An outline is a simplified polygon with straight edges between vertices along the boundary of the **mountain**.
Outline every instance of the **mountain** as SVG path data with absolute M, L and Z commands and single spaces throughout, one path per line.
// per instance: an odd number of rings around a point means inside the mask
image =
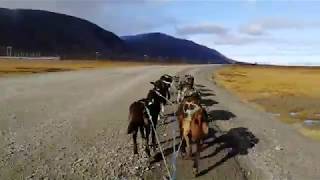
M 19 56 L 33 56 L 37 55 L 46 56 L 59 56 L 63 59 L 95 59 L 97 55 L 102 59 L 117 59 L 154 60 L 168 62 L 175 62 L 180 61 L 188 63 L 213 63 L 224 64 L 232 62 L 230 60 L 217 51 L 184 39 L 180 39 L 161 33 L 152 33 L 120 37 L 86 20 L 71 16 L 62 14 L 39 10 L 11 9 L 0 8 L 0 55 L 6 55 L 6 47 L 11 46 L 13 51 L 12 55 Z
M 111 32 L 107 31 L 96 25 L 86 20 L 66 15 L 46 11 L 36 10 L 15 10 L 0 8 L 0 47 L 13 46 L 13 53 L 26 52 L 40 52 L 42 56 L 60 56 L 64 58 L 95 58 L 97 51 L 99 55 L 106 58 L 118 57 L 124 54 L 128 51 L 124 42 L 117 36 Z
M 140 56 L 147 58 L 154 58 L 174 60 L 182 60 L 188 63 L 206 63 L 227 64 L 232 63 L 232 61 L 217 51 L 204 46 L 200 45 L 188 40 L 176 38 L 162 33 L 149 33 L 145 34 L 141 34 L 132 36 L 123 36 L 121 37 L 127 44 L 129 48 L 130 48 Z

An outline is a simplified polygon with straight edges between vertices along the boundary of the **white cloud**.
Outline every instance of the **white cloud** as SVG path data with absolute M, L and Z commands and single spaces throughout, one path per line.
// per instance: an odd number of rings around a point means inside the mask
M 222 26 L 214 24 L 209 24 L 210 23 L 206 24 L 188 25 L 177 27 L 176 29 L 176 33 L 179 35 L 192 35 L 207 34 L 211 34 L 222 35 L 227 34 L 229 30 L 226 28 Z
M 250 37 L 246 37 L 235 34 L 232 34 L 231 33 L 221 36 L 215 38 L 214 43 L 218 45 L 242 45 L 254 43 L 258 41 L 260 39 Z
M 261 25 L 262 24 L 249 24 L 245 26 L 240 28 L 240 32 L 246 34 L 251 35 L 258 36 L 266 34 L 266 33 Z
M 284 24 L 279 22 L 271 21 L 267 21 L 263 24 L 255 24 L 253 23 L 247 26 L 246 25 L 246 29 L 242 28 L 240 33 L 234 29 L 229 28 L 222 25 L 217 24 L 213 23 L 204 23 L 189 25 L 182 25 L 176 28 L 176 35 L 193 39 L 196 36 L 203 36 L 210 39 L 210 41 L 217 45 L 232 46 L 248 45 L 249 44 L 263 43 L 267 44 L 274 43 L 289 43 L 283 39 L 277 39 L 271 36 L 261 36 L 266 34 L 264 28 L 269 28 L 274 29 L 281 28 L 292 27 L 301 28 L 297 24 L 289 23 Z
M 266 35 L 267 34 L 271 31 L 278 30 L 289 30 L 287 29 L 294 30 L 300 30 L 306 28 L 320 28 L 320 22 L 309 22 L 298 20 L 293 20 L 277 18 L 268 18 L 270 19 L 265 19 L 257 20 L 253 22 L 251 22 L 240 27 L 239 32 L 243 33 L 244 34 L 256 36 Z
M 205 37 L 210 39 L 211 42 L 218 45 L 240 45 L 252 43 L 257 41 L 257 39 L 250 37 L 244 37 L 234 33 L 229 29 L 223 26 L 217 24 L 209 23 L 205 23 L 207 24 L 201 23 L 203 24 L 186 25 L 176 28 L 176 34 L 180 36 L 186 36 L 190 38 L 201 35 Z

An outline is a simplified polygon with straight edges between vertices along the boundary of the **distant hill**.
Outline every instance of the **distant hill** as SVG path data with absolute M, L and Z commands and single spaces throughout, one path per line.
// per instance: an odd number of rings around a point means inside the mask
M 66 15 L 54 13 L 46 11 L 34 10 L 13 10 L 0 8 L 0 46 L 12 46 L 14 51 L 35 52 L 41 52 L 41 55 L 53 56 L 56 55 L 61 56 L 64 58 L 93 58 L 96 56 L 96 52 L 100 52 L 100 56 L 107 57 L 117 56 L 127 51 L 125 44 L 120 38 L 111 32 L 107 31 L 96 25 L 88 21 L 78 18 Z
M 41 56 L 59 56 L 64 59 L 95 59 L 98 51 L 99 59 L 130 59 L 141 60 L 146 59 L 151 61 L 155 60 L 167 62 L 174 62 L 179 61 L 189 63 L 212 63 L 225 64 L 232 61 L 217 51 L 195 43 L 189 40 L 179 39 L 165 34 L 159 33 L 139 34 L 141 35 L 119 37 L 113 33 L 106 30 L 86 20 L 71 16 L 62 14 L 39 10 L 29 10 L 19 9 L 15 10 L 0 8 L 0 56 L 6 54 L 6 46 L 12 46 L 14 55 L 24 56 L 25 52 L 38 54 L 41 53 Z
M 145 34 L 141 34 L 132 36 L 123 36 L 121 37 L 127 44 L 129 48 L 130 48 L 139 55 L 148 58 L 156 58 L 172 60 L 182 60 L 189 63 L 205 63 L 228 64 L 232 62 L 232 61 L 217 51 L 204 46 L 200 45 L 188 40 L 176 38 L 162 33 L 149 33 Z

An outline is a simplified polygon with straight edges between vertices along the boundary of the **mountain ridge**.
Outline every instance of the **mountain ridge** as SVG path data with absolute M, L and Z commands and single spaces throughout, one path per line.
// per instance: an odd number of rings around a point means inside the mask
M 176 62 L 178 61 L 188 63 L 212 63 L 223 64 L 230 63 L 229 59 L 217 51 L 189 40 L 181 39 L 159 32 L 140 34 L 133 36 L 118 36 L 114 33 L 103 28 L 85 19 L 59 13 L 41 10 L 21 9 L 12 9 L 0 8 L 0 42 L 0 56 L 5 54 L 5 47 L 9 46 L 13 46 L 13 55 L 17 56 L 21 56 L 21 52 L 31 52 L 34 54 L 41 54 L 41 56 L 58 56 L 64 59 L 103 59 L 144 60 L 146 59 L 151 61 L 155 60 L 165 62 Z
M 182 59 L 189 63 L 211 63 L 226 64 L 231 63 L 231 60 L 217 51 L 209 48 L 203 45 L 198 44 L 190 40 L 182 39 L 162 33 L 158 32 L 154 32 L 150 33 L 147 33 L 128 36 L 121 36 L 122 39 L 127 43 L 128 47 L 132 49 L 141 56 L 146 56 L 150 58 L 155 58 L 160 57 L 166 59 Z
M 126 51 L 125 43 L 115 34 L 102 28 L 95 24 L 83 19 L 68 15 L 46 11 L 39 10 L 19 9 L 15 9 L 13 10 L 1 8 L 0 11 L 0 26 L 2 27 L 0 30 L 0 41 L 2 46 L 12 46 L 17 51 L 27 51 L 31 52 L 35 51 L 39 51 L 44 55 L 51 55 L 49 56 L 59 55 L 66 58 L 88 58 L 95 57 L 97 52 L 106 57 L 112 56 L 115 54 L 120 54 Z

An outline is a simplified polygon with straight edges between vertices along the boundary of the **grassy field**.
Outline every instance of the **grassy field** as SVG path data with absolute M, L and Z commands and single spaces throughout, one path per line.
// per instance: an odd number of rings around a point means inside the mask
M 146 64 L 147 63 L 131 62 L 122 62 L 106 61 L 102 61 L 70 60 L 66 61 L 66 60 L 62 61 L 58 60 L 24 60 L 0 59 L 0 76 L 15 75 L 24 74 L 41 73 L 52 72 L 67 71 L 100 68 L 121 67 L 128 66 L 133 66 Z
M 300 67 L 286 67 L 264 66 L 244 66 L 236 65 L 223 68 L 214 74 L 214 78 L 216 82 L 232 92 L 238 95 L 243 101 L 253 103 L 258 107 L 270 112 L 279 117 L 280 120 L 287 123 L 292 123 L 302 134 L 319 140 L 320 138 L 320 68 Z

